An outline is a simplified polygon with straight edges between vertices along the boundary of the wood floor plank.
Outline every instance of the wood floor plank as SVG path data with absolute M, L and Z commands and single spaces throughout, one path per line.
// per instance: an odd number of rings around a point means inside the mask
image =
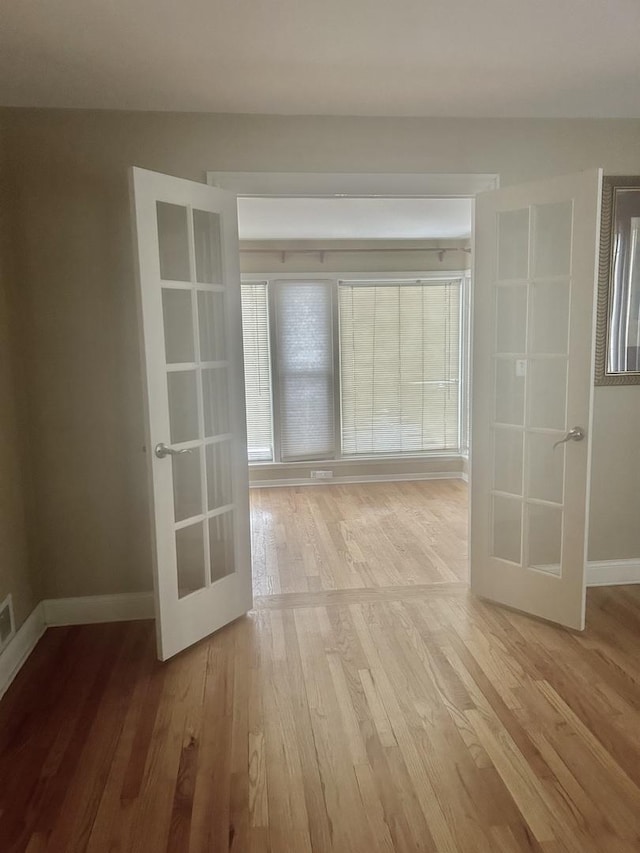
M 407 600 L 442 595 L 448 598 L 456 595 L 467 596 L 467 585 L 460 582 L 450 583 L 441 582 L 432 584 L 368 587 L 353 589 L 339 589 L 315 592 L 295 593 L 286 593 L 269 596 L 255 596 L 254 607 L 259 610 L 267 609 L 276 610 L 324 606 L 347 605 L 353 603 L 373 603 L 394 600 Z

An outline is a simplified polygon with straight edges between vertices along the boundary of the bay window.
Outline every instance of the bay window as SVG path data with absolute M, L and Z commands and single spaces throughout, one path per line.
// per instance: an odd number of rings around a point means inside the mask
M 464 275 L 425 274 L 422 278 L 356 276 L 315 279 L 309 276 L 283 278 L 267 277 L 262 281 L 243 281 L 242 292 L 249 462 L 280 462 L 432 454 L 458 454 L 461 449 L 463 310 L 465 290 Z

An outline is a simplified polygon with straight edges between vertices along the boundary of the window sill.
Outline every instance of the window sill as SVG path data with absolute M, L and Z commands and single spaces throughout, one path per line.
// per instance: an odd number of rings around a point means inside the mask
M 293 468 L 314 468 L 352 466 L 361 463 L 369 465 L 377 463 L 402 463 L 416 460 L 420 461 L 433 460 L 463 460 L 469 457 L 460 451 L 443 452 L 437 451 L 416 454 L 356 456 L 342 457 L 334 459 L 301 460 L 280 462 L 270 461 L 248 462 L 249 469 L 254 470 L 278 468 L 286 469 Z

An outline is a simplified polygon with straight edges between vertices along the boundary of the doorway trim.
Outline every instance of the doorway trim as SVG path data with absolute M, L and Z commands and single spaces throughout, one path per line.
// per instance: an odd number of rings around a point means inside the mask
M 477 193 L 499 188 L 499 175 L 495 173 L 327 173 L 301 172 L 241 172 L 207 171 L 206 180 L 209 185 L 232 191 L 243 197 L 261 196 L 290 197 L 377 197 L 412 198 L 455 198 L 474 197 Z

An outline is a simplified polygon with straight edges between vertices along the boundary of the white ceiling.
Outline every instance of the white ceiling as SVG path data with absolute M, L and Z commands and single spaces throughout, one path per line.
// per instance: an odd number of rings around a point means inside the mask
M 356 0 L 55 0 L 3 0 L 0 36 L 0 103 L 5 105 L 296 114 L 640 117 L 640 2 L 634 0 Z
M 239 198 L 239 236 L 245 240 L 281 240 L 304 239 L 308 240 L 375 239 L 454 239 L 469 238 L 471 231 L 471 203 L 470 199 L 306 198 Z

